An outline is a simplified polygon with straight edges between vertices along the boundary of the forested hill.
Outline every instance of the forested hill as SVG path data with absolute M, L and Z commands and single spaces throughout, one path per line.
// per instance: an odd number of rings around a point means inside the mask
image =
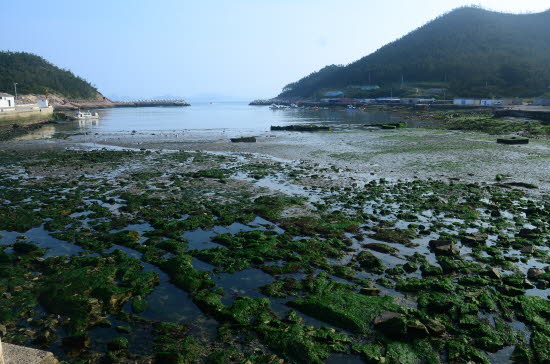
M 14 93 L 14 82 L 18 83 L 17 90 L 19 94 L 44 94 L 47 89 L 49 93 L 59 94 L 67 98 L 80 99 L 93 99 L 97 97 L 98 93 L 97 89 L 85 80 L 75 75 L 70 71 L 61 69 L 50 63 L 41 57 L 33 54 L 21 52 L 0 52 L 0 92 Z
M 550 11 L 533 14 L 505 14 L 474 7 L 467 7 L 457 9 L 438 18 L 360 60 L 346 66 L 329 66 L 285 87 L 280 97 L 308 97 L 318 95 L 320 90 L 343 89 L 352 85 L 368 85 L 370 72 L 371 84 L 380 86 L 384 89 L 391 87 L 403 89 L 427 86 L 448 88 L 451 93 L 466 96 L 532 96 L 547 92 L 550 85 Z

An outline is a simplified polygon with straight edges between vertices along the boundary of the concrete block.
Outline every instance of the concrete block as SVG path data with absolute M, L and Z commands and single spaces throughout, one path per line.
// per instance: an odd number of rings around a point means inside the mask
M 0 343 L 0 364 L 58 364 L 58 361 L 51 352 L 48 352 L 31 348 L 5 343 Z M 3 363 L 1 362 L 3 357 Z

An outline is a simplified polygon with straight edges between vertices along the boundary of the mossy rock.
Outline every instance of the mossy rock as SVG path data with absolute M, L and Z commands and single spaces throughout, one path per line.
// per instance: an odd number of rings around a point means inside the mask
M 134 313 L 141 313 L 145 311 L 148 307 L 148 302 L 140 296 L 138 296 L 132 300 L 131 306 Z
M 392 296 L 379 297 L 362 295 L 349 290 L 330 282 L 319 279 L 314 288 L 317 291 L 305 298 L 297 299 L 288 303 L 288 305 L 296 309 L 320 320 L 345 329 L 358 333 L 364 333 L 370 331 L 370 326 L 375 317 L 381 312 L 385 310 L 400 310 L 399 306 L 395 304 Z
M 113 351 L 125 350 L 129 348 L 129 342 L 127 338 L 123 337 L 117 337 L 107 343 L 108 350 Z

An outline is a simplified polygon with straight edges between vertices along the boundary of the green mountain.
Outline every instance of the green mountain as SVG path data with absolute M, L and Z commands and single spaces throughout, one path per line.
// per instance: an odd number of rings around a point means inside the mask
M 321 96 L 325 90 L 344 90 L 348 96 L 371 96 L 377 94 L 389 95 L 390 86 L 397 95 L 414 94 L 418 88 L 440 87 L 448 89 L 450 94 L 468 96 L 534 96 L 549 91 L 550 81 L 550 11 L 533 14 L 507 14 L 490 11 L 475 7 L 463 7 L 455 10 L 436 19 L 365 57 L 346 66 L 331 65 L 285 87 L 279 98 Z M 382 86 L 381 90 L 368 92 L 346 87 L 368 85 L 370 77 L 370 84 Z
M 74 75 L 71 71 L 61 69 L 50 63 L 41 57 L 33 54 L 21 52 L 0 52 L 0 92 L 14 93 L 14 82 L 18 83 L 17 90 L 19 94 L 44 94 L 47 89 L 49 93 L 59 94 L 72 99 L 93 99 L 97 98 L 98 93 L 97 89 L 84 79 Z

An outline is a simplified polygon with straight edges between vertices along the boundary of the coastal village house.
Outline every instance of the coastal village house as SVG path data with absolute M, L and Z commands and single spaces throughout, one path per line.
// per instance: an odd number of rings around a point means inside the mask
M 0 108 L 14 108 L 15 106 L 15 100 L 14 96 L 6 93 L 1 93 L 0 91 Z

